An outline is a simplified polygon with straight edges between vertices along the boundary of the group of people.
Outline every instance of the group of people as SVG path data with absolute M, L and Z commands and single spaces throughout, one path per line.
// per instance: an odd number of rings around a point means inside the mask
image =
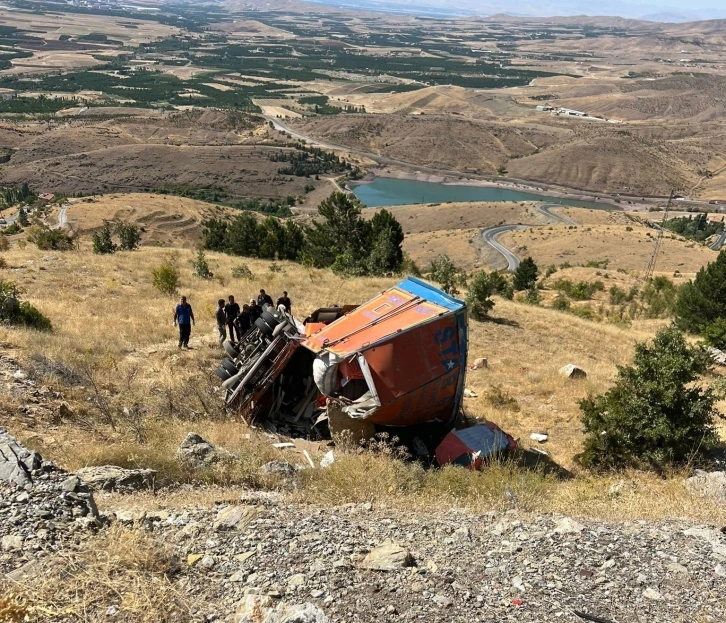
M 256 319 L 260 317 L 265 306 L 273 306 L 273 298 L 261 289 L 256 299 L 252 298 L 249 304 L 243 304 L 241 308 L 233 295 L 229 295 L 228 300 L 219 299 L 215 316 L 219 333 L 219 343 L 223 343 L 229 335 L 230 341 L 237 342 L 252 328 Z M 189 341 L 191 333 L 191 328 L 195 323 L 193 311 L 185 296 L 181 296 L 179 304 L 175 307 L 173 317 L 173 325 L 179 327 L 179 349 L 189 350 Z M 288 314 L 292 313 L 292 304 L 287 291 L 283 291 L 282 295 L 274 306 L 278 309 L 284 309 Z
M 233 295 L 229 296 L 227 302 L 223 299 L 219 299 L 216 314 L 217 325 L 219 333 L 219 342 L 223 343 L 228 337 L 231 342 L 238 342 L 253 326 L 256 319 L 260 317 L 265 306 L 273 306 L 273 298 L 262 289 L 256 299 L 252 298 L 249 304 L 243 304 L 241 308 Z M 277 299 L 276 308 L 282 309 L 291 315 L 292 304 L 287 291 L 283 291 L 282 296 Z

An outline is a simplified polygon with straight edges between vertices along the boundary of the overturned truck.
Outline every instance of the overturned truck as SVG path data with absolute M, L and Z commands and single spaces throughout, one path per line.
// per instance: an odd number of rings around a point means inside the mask
M 225 394 L 225 402 L 247 422 L 284 434 L 320 438 L 346 431 L 358 438 L 370 437 L 378 427 L 408 427 L 431 422 L 452 423 L 458 414 L 463 394 L 467 352 L 467 317 L 464 303 L 418 279 L 410 277 L 361 305 L 318 309 L 301 323 L 282 309 L 267 307 L 238 345 L 225 341 L 227 357 L 217 369 Z

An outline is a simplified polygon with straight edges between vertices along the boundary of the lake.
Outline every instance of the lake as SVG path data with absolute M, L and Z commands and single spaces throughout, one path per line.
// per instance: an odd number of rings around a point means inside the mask
M 610 205 L 577 199 L 554 197 L 541 194 L 505 188 L 436 183 L 412 180 L 378 177 L 373 182 L 358 185 L 353 188 L 353 192 L 359 200 L 369 207 L 378 207 L 427 203 L 466 202 L 499 202 L 510 201 L 514 202 L 533 201 L 597 209 L 617 209 Z

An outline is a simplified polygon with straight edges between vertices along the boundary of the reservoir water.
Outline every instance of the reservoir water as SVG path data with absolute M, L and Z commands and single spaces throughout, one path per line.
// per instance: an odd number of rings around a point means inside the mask
M 445 184 L 412 180 L 379 177 L 370 183 L 360 184 L 352 189 L 360 201 L 369 207 L 379 207 L 428 203 L 465 202 L 495 202 L 512 201 L 517 202 L 534 201 L 571 206 L 599 209 L 617 209 L 607 204 L 569 198 L 553 197 L 536 193 L 496 187 L 474 186 L 459 184 Z

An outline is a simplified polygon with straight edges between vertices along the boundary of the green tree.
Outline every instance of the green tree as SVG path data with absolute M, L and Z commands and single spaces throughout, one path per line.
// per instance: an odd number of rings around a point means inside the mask
M 615 385 L 605 394 L 581 400 L 580 405 L 586 435 L 584 449 L 577 459 L 583 466 L 601 469 L 618 469 L 628 467 L 644 467 L 660 470 L 670 465 L 684 462 L 707 449 L 716 441 L 715 419 L 718 414 L 714 407 L 716 397 L 710 389 L 703 389 L 698 382 L 709 367 L 709 358 L 702 348 L 688 345 L 683 336 L 674 326 L 658 332 L 652 344 L 643 343 L 636 345 L 633 365 L 619 367 Z
M 112 239 L 112 229 L 111 225 L 108 221 L 104 220 L 101 228 L 92 234 L 93 252 L 97 254 L 113 254 L 117 250 L 117 246 Z
M 493 307 L 494 303 L 491 299 L 495 286 L 492 276 L 483 271 L 474 275 L 469 285 L 466 301 L 471 317 L 476 320 L 485 320 Z
M 537 265 L 531 257 L 528 257 L 522 260 L 514 273 L 513 284 L 513 289 L 516 291 L 530 290 L 536 283 L 539 271 Z
M 319 204 L 318 211 L 322 219 L 313 223 L 312 227 L 308 229 L 306 248 L 304 254 L 312 266 L 319 268 L 332 266 L 336 261 L 337 257 L 345 254 L 344 264 L 349 267 L 351 262 L 362 263 L 367 259 L 371 229 L 371 225 L 361 217 L 361 207 L 359 202 L 345 193 L 335 192 Z
M 248 213 L 243 213 L 235 218 L 229 225 L 226 232 L 225 245 L 227 251 L 236 255 L 251 257 L 259 257 L 260 241 L 261 236 L 257 221 L 255 217 Z
M 228 223 L 220 219 L 211 218 L 202 221 L 203 230 L 202 233 L 202 245 L 207 249 L 225 252 L 229 251 L 227 244 Z
M 18 213 L 17 222 L 20 226 L 25 227 L 29 226 L 29 220 L 27 214 L 24 209 L 20 208 Z
M 196 256 L 193 262 L 193 271 L 196 276 L 203 279 L 208 279 L 213 276 L 211 271 L 203 249 L 199 248 Z
M 683 330 L 694 333 L 701 333 L 705 327 L 720 318 L 726 318 L 726 250 L 722 250 L 715 261 L 700 269 L 694 280 L 687 283 L 680 287 L 675 305 L 676 325 Z
M 116 222 L 115 230 L 120 240 L 120 248 L 123 250 L 134 250 L 138 248 L 141 240 L 141 228 L 134 224 L 123 221 Z
M 368 271 L 374 275 L 394 274 L 400 272 L 404 257 L 402 247 L 404 236 L 403 228 L 390 211 L 383 209 L 377 211 L 370 222 L 371 231 L 370 235 L 371 243 L 370 254 L 368 260 Z
M 718 318 L 704 327 L 702 331 L 702 334 L 707 344 L 721 350 L 726 350 L 726 318 Z
M 649 281 L 644 287 L 641 293 L 641 298 L 648 306 L 645 312 L 646 318 L 659 318 L 672 316 L 677 297 L 677 290 L 675 285 L 669 278 L 662 276 L 657 276 Z
M 439 255 L 431 264 L 430 271 L 430 278 L 438 284 L 444 292 L 453 296 L 458 295 L 459 291 L 457 286 L 461 284 L 462 280 L 461 270 L 455 265 L 448 255 Z

